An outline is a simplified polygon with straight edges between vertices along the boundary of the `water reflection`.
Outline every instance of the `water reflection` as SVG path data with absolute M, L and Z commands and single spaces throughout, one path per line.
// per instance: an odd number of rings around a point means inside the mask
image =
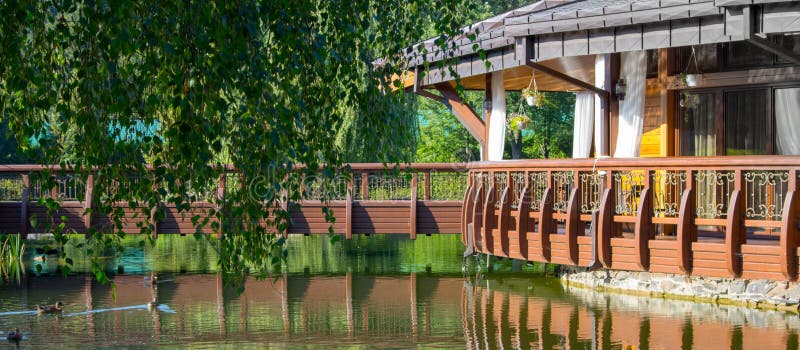
M 348 273 L 342 276 L 284 275 L 274 281 L 247 280 L 244 293 L 239 294 L 215 275 L 175 275 L 155 291 L 161 304 L 157 310 L 148 311 L 147 304 L 154 292 L 139 276 L 116 276 L 116 303 L 109 287 L 83 277 L 60 278 L 54 277 L 27 279 L 23 286 L 0 288 L 0 329 L 20 328 L 26 335 L 23 345 L 35 348 L 57 343 L 67 347 L 90 345 L 95 347 L 161 345 L 201 347 L 215 347 L 221 343 L 231 345 L 273 345 L 284 347 L 303 345 L 343 345 L 402 348 L 417 346 L 480 349 L 572 349 L 643 348 L 664 349 L 755 348 L 774 349 L 797 348 L 800 321 L 796 316 L 783 313 L 599 293 L 577 289 L 564 289 L 554 278 L 538 276 L 489 276 L 486 280 L 474 281 L 461 277 L 414 273 L 404 276 L 386 276 Z M 65 301 L 66 309 L 62 315 L 35 315 L 35 304 L 58 301 Z
M 147 250 L 141 259 L 163 264 L 157 289 L 150 286 L 148 265 L 143 265 L 144 275 L 120 274 L 113 276 L 116 290 L 84 276 L 43 276 L 23 278 L 21 285 L 0 285 L 0 332 L 19 327 L 25 335 L 21 347 L 144 347 L 157 346 L 199 348 L 296 347 L 528 349 L 628 349 L 632 348 L 681 349 L 740 348 L 797 349 L 800 320 L 793 314 L 601 293 L 563 287 L 557 279 L 526 268 L 512 274 L 510 264 L 498 263 L 496 271 L 481 278 L 460 275 L 460 249 L 445 238 L 423 238 L 415 242 L 393 239 L 362 241 L 333 247 L 321 240 L 290 249 L 309 249 L 305 254 L 296 251 L 288 271 L 269 281 L 245 279 L 241 295 L 235 285 L 227 285 L 217 273 L 180 274 L 182 256 L 170 259 Z M 35 304 L 51 304 L 63 300 L 66 309 L 62 315 L 36 315 Z M 151 311 L 146 304 L 155 297 L 160 305 Z

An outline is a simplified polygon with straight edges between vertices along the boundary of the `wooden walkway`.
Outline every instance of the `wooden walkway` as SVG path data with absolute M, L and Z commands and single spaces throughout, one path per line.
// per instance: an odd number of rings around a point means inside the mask
M 325 204 L 320 199 L 320 195 L 310 188 L 305 192 L 301 201 L 285 203 L 291 218 L 288 234 L 327 234 L 331 224 L 325 221 L 324 206 L 332 209 L 335 217 L 334 232 L 351 238 L 353 234 L 408 234 L 413 239 L 418 234 L 459 234 L 461 225 L 461 205 L 467 182 L 465 164 L 434 164 L 412 164 L 402 169 L 410 171 L 411 177 L 404 170 L 397 176 L 389 175 L 382 164 L 350 164 L 353 175 L 349 183 L 338 184 L 342 190 Z M 33 226 L 31 222 L 49 220 L 46 208 L 37 204 L 38 199 L 44 195 L 61 199 L 60 211 L 51 216 L 58 221 L 63 216 L 66 220 L 66 230 L 75 233 L 85 233 L 90 227 L 101 230 L 111 227 L 110 218 L 99 215 L 84 215 L 86 209 L 92 207 L 92 198 L 96 199 L 98 195 L 93 188 L 94 178 L 80 179 L 68 173 L 60 173 L 56 178 L 57 187 L 44 190 L 33 175 L 43 167 L 32 165 L 0 166 L 0 233 L 44 233 L 44 225 Z M 156 229 L 156 234 L 194 234 L 196 229 L 191 220 L 194 215 L 206 216 L 206 211 L 213 208 L 213 203 L 196 201 L 188 211 L 181 212 L 174 204 L 161 203 L 165 219 L 151 222 L 139 210 L 129 209 L 125 203 L 120 204 L 124 211 L 123 232 L 131 234 L 140 233 L 140 224 L 152 224 Z M 213 234 L 211 226 L 207 224 L 202 233 Z

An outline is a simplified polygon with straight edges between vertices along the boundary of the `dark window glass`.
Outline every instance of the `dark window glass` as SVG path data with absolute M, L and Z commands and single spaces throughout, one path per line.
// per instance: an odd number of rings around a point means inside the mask
M 680 147 L 681 155 L 688 156 L 712 156 L 716 155 L 715 101 L 713 93 L 696 93 L 685 100 L 692 100 L 692 103 L 684 103 L 684 107 L 680 109 L 681 116 L 680 125 L 680 133 L 681 143 Z
M 777 35 L 773 38 L 778 44 L 782 46 L 786 49 L 794 52 L 800 54 L 800 35 L 794 34 L 796 35 Z M 778 56 L 776 61 L 780 64 L 792 63 L 792 61 Z
M 678 73 L 698 74 L 703 73 L 718 72 L 719 70 L 717 56 L 717 46 L 714 44 L 709 44 L 707 45 L 698 45 L 691 47 L 682 47 L 677 49 L 677 65 L 676 69 Z M 692 58 L 692 48 L 694 48 L 694 58 Z
M 745 41 L 729 42 L 727 53 L 727 65 L 731 67 L 746 67 L 770 65 L 773 61 L 773 56 L 768 52 Z
M 646 73 L 648 78 L 658 77 L 658 49 L 651 49 L 646 51 L 646 55 L 647 71 Z
M 766 154 L 767 148 L 767 141 L 766 90 L 748 90 L 729 92 L 725 93 L 725 142 L 727 155 L 751 155 Z

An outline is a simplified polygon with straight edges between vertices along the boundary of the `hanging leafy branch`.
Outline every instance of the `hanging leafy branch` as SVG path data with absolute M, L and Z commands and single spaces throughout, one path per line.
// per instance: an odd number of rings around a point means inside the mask
M 28 156 L 43 164 L 59 164 L 82 178 L 94 174 L 95 215 L 108 216 L 112 225 L 102 232 L 90 232 L 87 251 L 97 256 L 110 249 L 120 249 L 124 211 L 113 203 L 125 202 L 145 218 L 163 219 L 165 214 L 158 204 L 166 201 L 191 217 L 198 230 L 206 226 L 225 231 L 227 237 L 221 241 L 221 270 L 239 274 L 249 266 L 264 271 L 285 259 L 279 234 L 288 227 L 288 213 L 279 206 L 284 199 L 300 199 L 300 182 L 297 173 L 332 178 L 347 171 L 342 166 L 347 137 L 340 134 L 346 126 L 380 162 L 394 163 L 402 160 L 409 136 L 405 97 L 396 78 L 407 68 L 403 50 L 424 37 L 420 22 L 433 23 L 435 32 L 454 35 L 462 22 L 460 13 L 471 6 L 467 1 L 341 1 L 283 0 L 118 2 L 57 0 L 47 1 L 0 1 L 0 115 Z M 226 163 L 239 170 L 236 180 L 242 190 L 230 190 L 223 200 L 203 192 L 215 188 Z M 188 212 L 191 202 L 209 198 L 225 211 Z M 49 229 L 64 241 L 64 224 L 52 219 Z M 54 184 L 50 173 L 42 173 L 39 179 L 46 187 Z M 57 200 L 42 200 L 54 214 L 58 208 Z M 92 269 L 100 280 L 107 280 L 99 264 Z M 141 224 L 141 233 L 149 234 L 153 227 Z M 450 44 L 444 35 L 443 48 Z

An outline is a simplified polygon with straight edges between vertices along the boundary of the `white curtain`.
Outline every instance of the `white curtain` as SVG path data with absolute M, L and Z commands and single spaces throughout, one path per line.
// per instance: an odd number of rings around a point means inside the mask
M 608 155 L 608 151 L 605 146 L 604 140 L 606 136 L 605 124 L 603 120 L 605 116 L 602 112 L 603 100 L 600 95 L 594 95 L 594 114 L 595 118 L 594 123 L 594 139 L 595 151 L 597 155 Z M 605 89 L 605 63 L 606 55 L 602 54 L 596 55 L 595 68 L 595 86 L 602 89 Z
M 779 155 L 800 155 L 800 88 L 789 88 L 785 89 L 779 89 L 775 90 L 776 144 Z
M 614 157 L 627 158 L 634 157 L 638 157 L 643 129 L 644 119 L 644 111 L 646 75 L 646 57 L 644 51 L 635 51 L 621 53 L 621 61 L 620 78 L 625 80 L 627 87 L 627 92 L 624 100 L 620 101 L 619 112 L 619 123 L 617 141 Z
M 503 160 L 503 155 L 505 138 L 506 114 L 506 110 L 505 91 L 502 71 L 492 72 L 491 81 L 492 107 L 490 119 L 489 132 L 487 143 L 488 143 L 488 160 L 491 161 Z
M 586 158 L 590 157 L 594 119 L 595 105 L 594 100 L 595 94 L 588 92 L 576 93 L 575 111 L 574 116 L 573 147 L 572 158 Z

